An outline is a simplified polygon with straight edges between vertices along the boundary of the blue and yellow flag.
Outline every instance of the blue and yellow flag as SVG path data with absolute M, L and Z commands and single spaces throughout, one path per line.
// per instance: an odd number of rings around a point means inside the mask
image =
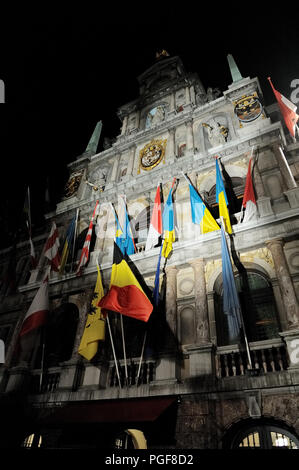
M 84 357 L 88 360 L 90 360 L 94 357 L 98 350 L 98 343 L 105 340 L 105 318 L 101 311 L 101 307 L 98 306 L 99 301 L 104 297 L 104 294 L 99 266 L 97 266 L 98 273 L 97 278 L 96 284 L 90 310 L 88 314 L 86 323 L 79 347 L 78 353 Z
M 190 198 L 191 208 L 192 222 L 195 224 L 199 224 L 201 229 L 201 233 L 206 233 L 221 229 L 220 228 L 216 221 L 207 208 L 199 195 L 193 186 L 189 183 Z
M 76 214 L 71 221 L 71 222 L 67 230 L 65 241 L 62 252 L 61 256 L 61 260 L 60 269 L 59 268 L 60 273 L 63 273 L 65 266 L 67 262 L 70 250 L 71 247 L 74 241 L 74 239 L 73 241 L 75 231 L 76 223 Z
M 117 216 L 115 215 L 117 227 L 116 228 L 116 234 L 115 241 L 117 245 L 120 249 L 124 255 L 131 255 L 136 252 L 133 238 L 128 215 L 126 209 L 124 209 L 125 213 L 124 212 L 123 222 L 124 226 L 122 228 Z
M 228 209 L 228 202 L 226 193 L 221 173 L 219 166 L 218 160 L 216 157 L 216 200 L 219 205 L 219 216 L 223 218 L 224 223 L 226 232 L 228 233 L 232 233 L 232 231 L 229 214 Z
M 175 181 L 175 178 L 171 188 L 163 211 L 162 220 L 164 236 L 162 251 L 162 256 L 167 258 L 172 250 L 172 245 L 175 240 L 174 219 L 173 204 L 172 197 L 172 193 Z

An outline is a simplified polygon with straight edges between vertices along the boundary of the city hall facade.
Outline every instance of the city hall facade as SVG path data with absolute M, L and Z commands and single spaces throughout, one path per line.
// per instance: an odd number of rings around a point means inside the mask
M 231 59 L 232 82 L 225 91 L 204 88 L 197 74 L 186 71 L 179 57 L 172 57 L 163 52 L 138 79 L 140 96 L 118 109 L 121 126 L 120 134 L 99 153 L 91 146 L 68 166 L 69 175 L 64 194 L 55 211 L 47 214 L 44 231 L 33 235 L 33 243 L 40 262 L 34 270 L 30 265 L 30 247 L 26 238 L 17 245 L 16 258 L 17 290 L 12 292 L 4 281 L 1 286 L 0 337 L 5 345 L 5 363 L 0 366 L 1 447 L 82 448 L 222 449 L 244 447 L 269 448 L 281 446 L 291 449 L 299 448 L 299 186 L 299 145 L 291 139 L 276 104 L 265 108 L 258 78 L 242 77 Z M 120 326 L 120 314 L 110 312 L 109 317 L 115 352 L 115 360 L 107 327 L 104 341 L 100 342 L 96 356 L 90 362 L 77 353 L 93 296 L 99 264 L 105 292 L 109 289 L 116 224 L 112 207 L 117 208 L 118 196 L 125 195 L 136 249 L 130 257 L 149 288 L 153 290 L 160 246 L 145 251 L 145 247 L 157 186 L 160 182 L 166 200 L 174 178 L 175 238 L 171 255 L 161 264 L 159 309 L 155 309 L 147 323 L 123 316 L 123 331 Z M 223 311 L 222 259 L 220 230 L 201 234 L 199 226 L 192 223 L 187 177 L 200 194 L 215 219 L 219 220 L 216 192 L 215 156 L 219 157 L 226 188 L 233 233 L 229 241 L 236 283 L 242 308 L 252 367 L 242 338 L 234 344 L 229 341 L 227 319 Z M 63 274 L 51 272 L 49 283 L 50 312 L 44 332 L 18 350 L 18 338 L 25 315 L 42 281 L 47 263 L 42 251 L 53 220 L 57 225 L 61 246 L 74 214 L 78 214 L 75 244 Z M 259 217 L 247 222 L 241 222 L 241 208 L 250 157 L 254 163 L 252 173 Z M 88 262 L 79 277 L 76 270 L 94 207 L 98 199 L 99 211 L 94 221 Z M 0 251 L 2 278 L 8 267 L 11 249 Z M 242 284 L 242 273 L 246 273 L 247 287 Z M 126 362 L 124 356 L 122 331 L 125 339 Z

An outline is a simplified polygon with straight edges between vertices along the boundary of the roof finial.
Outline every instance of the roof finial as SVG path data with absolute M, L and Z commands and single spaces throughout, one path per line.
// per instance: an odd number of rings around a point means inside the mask
M 156 52 L 156 58 L 157 60 L 162 58 L 164 57 L 168 57 L 170 56 L 168 52 L 165 49 L 161 49 L 163 50 L 158 50 L 160 51 Z

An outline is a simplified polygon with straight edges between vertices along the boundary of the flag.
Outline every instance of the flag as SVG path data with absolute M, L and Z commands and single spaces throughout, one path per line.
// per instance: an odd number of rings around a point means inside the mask
M 158 185 L 155 198 L 154 205 L 148 235 L 145 248 L 145 251 L 149 250 L 158 244 L 159 238 L 162 234 L 162 219 L 161 204 L 160 189 L 160 185 Z
M 104 294 L 99 266 L 97 266 L 97 271 L 98 271 L 96 284 L 92 301 L 90 311 L 88 315 L 85 327 L 81 341 L 79 346 L 78 353 L 84 357 L 88 360 L 90 360 L 94 357 L 98 350 L 98 343 L 105 340 L 105 319 L 101 311 L 101 309 L 98 305 L 99 301 L 103 298 Z
M 157 306 L 158 306 L 159 302 L 159 292 L 160 274 L 160 267 L 162 251 L 163 246 L 162 244 L 160 251 L 158 261 L 157 268 L 155 276 L 155 280 L 153 293 L 153 297 L 154 305 Z
M 118 196 L 118 215 L 117 225 L 116 242 L 119 247 L 124 255 L 131 255 L 135 253 L 135 246 L 129 219 L 126 207 L 126 202 L 122 196 Z
M 230 342 L 232 342 L 238 339 L 241 326 L 241 310 L 232 267 L 231 259 L 230 257 L 226 240 L 225 232 L 221 224 L 221 238 L 222 260 L 222 269 L 223 291 L 223 312 L 227 315 L 228 323 L 228 330 Z
M 201 198 L 191 183 L 189 185 L 190 198 L 191 208 L 192 222 L 195 224 L 199 224 L 201 229 L 201 233 L 206 233 L 214 231 L 220 229 L 220 228 L 216 221 L 209 211 L 206 207 Z
M 257 207 L 256 202 L 253 185 L 252 178 L 251 169 L 251 165 L 252 159 L 250 159 L 249 162 L 247 175 L 246 180 L 245 189 L 243 197 L 242 205 L 242 209 L 245 209 L 244 217 L 242 221 L 242 222 L 246 222 L 255 219 L 257 215 Z
M 113 262 L 110 285 L 109 291 L 98 304 L 102 309 L 114 311 L 133 318 L 147 322 L 153 309 L 153 306 L 141 286 L 129 265 L 125 257 L 122 253 L 115 241 L 114 246 Z
M 274 87 L 269 76 L 268 79 L 273 90 L 275 96 L 277 100 L 278 104 L 286 125 L 290 133 L 294 140 L 295 140 L 295 132 L 296 124 L 299 118 L 299 115 L 296 113 L 297 107 L 290 101 L 274 88 Z
M 76 226 L 77 214 L 76 214 L 71 221 L 71 222 L 67 230 L 66 236 L 62 252 L 61 258 L 60 269 L 60 273 L 63 273 L 67 261 L 71 246 L 73 244 L 74 240 L 74 235 Z
M 97 212 L 99 202 L 97 199 L 96 203 L 90 222 L 88 230 L 83 247 L 82 249 L 80 258 L 76 273 L 77 275 L 81 275 L 82 273 L 82 269 L 87 263 L 89 255 L 89 251 L 92 234 L 92 233 L 94 218 Z
M 30 197 L 30 190 L 28 185 L 25 198 L 23 211 L 28 232 L 28 235 L 30 247 L 30 251 L 31 263 L 34 270 L 37 266 L 37 261 L 35 253 L 34 246 L 32 240 L 32 229 L 31 218 Z
M 163 226 L 163 232 L 164 238 L 162 252 L 163 257 L 167 258 L 172 250 L 172 244 L 175 240 L 174 219 L 173 205 L 172 198 L 172 193 L 173 189 L 176 179 L 174 178 L 171 189 L 170 189 L 166 203 L 163 212 L 162 220 Z
M 225 229 L 228 233 L 232 233 L 232 231 L 229 214 L 228 209 L 228 202 L 226 193 L 221 173 L 218 161 L 218 158 L 216 158 L 216 200 L 219 205 L 219 217 L 223 217 L 225 228 Z
M 51 266 L 53 270 L 58 272 L 59 271 L 60 261 L 59 248 L 60 244 L 59 240 L 58 231 L 56 224 L 53 220 L 51 230 L 47 241 L 44 248 L 44 256 L 50 260 Z
M 42 283 L 37 292 L 27 312 L 21 327 L 20 336 L 21 337 L 26 334 L 33 330 L 38 328 L 45 324 L 49 310 L 49 305 L 48 282 L 48 276 Z

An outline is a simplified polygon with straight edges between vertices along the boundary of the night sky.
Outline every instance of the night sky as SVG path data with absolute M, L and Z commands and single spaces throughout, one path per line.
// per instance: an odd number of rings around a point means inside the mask
M 0 77 L 5 83 L 6 103 L 0 105 L 0 149 L 1 159 L 0 218 L 1 225 L 0 248 L 8 244 L 16 228 L 23 205 L 26 186 L 30 185 L 33 229 L 43 222 L 45 185 L 48 177 L 50 195 L 54 209 L 62 194 L 64 185 L 68 177 L 67 164 L 84 152 L 97 121 L 103 120 L 102 135 L 98 151 L 102 150 L 103 138 L 119 136 L 121 124 L 116 114 L 118 107 L 138 97 L 138 83 L 136 77 L 153 64 L 157 50 L 166 49 L 170 55 L 180 56 L 188 72 L 197 72 L 205 88 L 212 86 L 225 90 L 232 81 L 227 62 L 227 53 L 233 54 L 243 77 L 258 77 L 264 94 L 265 103 L 270 104 L 275 100 L 266 76 L 271 76 L 274 86 L 289 99 L 292 90 L 290 86 L 292 79 L 299 78 L 298 29 L 296 15 L 292 18 L 275 11 L 261 14 L 256 7 L 243 13 L 239 8 L 234 14 L 223 6 L 212 5 L 199 13 L 193 12 L 192 4 L 168 8 L 165 12 L 145 2 L 141 14 L 121 13 L 116 7 L 109 12 L 90 7 L 83 10 L 38 11 L 27 6 L 1 15 L 0 44 Z

